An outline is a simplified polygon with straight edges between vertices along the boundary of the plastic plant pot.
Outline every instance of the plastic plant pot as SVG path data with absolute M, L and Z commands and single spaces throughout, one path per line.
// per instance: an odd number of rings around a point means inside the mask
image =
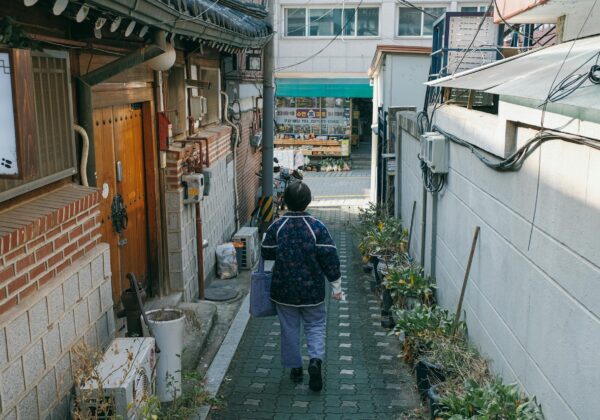
M 432 378 L 437 383 L 445 381 L 445 376 L 443 370 L 443 366 L 431 363 L 425 358 L 421 358 L 417 363 L 415 367 L 415 371 L 417 383 L 417 387 L 420 395 L 423 399 L 427 398 L 428 393 L 431 386 Z
M 158 309 L 146 312 L 152 335 L 155 337 L 159 351 L 156 372 L 156 394 L 161 402 L 169 402 L 182 395 L 181 364 L 181 356 L 183 349 L 183 338 L 185 322 L 185 316 L 182 311 L 175 309 Z
M 441 397 L 437 390 L 437 386 L 433 386 L 429 388 L 427 394 L 428 406 L 431 420 L 435 420 L 438 418 L 436 412 L 441 409 Z

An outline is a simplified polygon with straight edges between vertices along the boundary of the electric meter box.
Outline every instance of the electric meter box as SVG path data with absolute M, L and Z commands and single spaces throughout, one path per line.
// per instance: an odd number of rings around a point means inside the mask
M 436 132 L 425 132 L 421 137 L 421 158 L 430 169 L 432 173 L 439 174 L 447 174 L 449 169 L 449 152 L 448 150 L 449 146 L 448 141 L 444 135 Z
M 184 203 L 189 204 L 194 203 L 198 203 L 202 201 L 204 194 L 204 178 L 203 174 L 190 174 L 186 175 L 183 175 L 182 181 L 186 187 L 187 192 L 184 196 Z

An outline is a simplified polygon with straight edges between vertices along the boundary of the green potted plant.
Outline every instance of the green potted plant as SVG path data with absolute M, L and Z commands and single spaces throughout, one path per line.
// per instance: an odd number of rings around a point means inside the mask
M 474 380 L 468 380 L 465 385 L 463 394 L 452 391 L 440 399 L 435 412 L 435 418 L 446 418 L 454 420 L 471 419 L 540 420 L 544 419 L 543 413 L 535 398 L 530 398 L 522 393 L 516 384 L 504 385 L 499 377 L 483 385 Z
M 384 286 L 390 291 L 395 303 L 397 307 L 408 309 L 412 308 L 417 302 L 426 305 L 430 305 L 434 303 L 433 295 L 436 286 L 431 277 L 425 275 L 422 267 L 414 263 L 410 263 L 406 265 L 394 265 L 389 269 L 384 281 Z

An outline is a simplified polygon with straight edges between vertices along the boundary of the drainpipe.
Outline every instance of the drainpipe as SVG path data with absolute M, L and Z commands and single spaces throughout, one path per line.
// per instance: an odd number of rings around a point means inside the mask
M 274 106 L 275 94 L 273 74 L 274 60 L 274 42 L 272 37 L 265 46 L 263 51 L 264 55 L 263 88 L 263 134 L 262 157 L 262 195 L 265 200 L 273 196 L 273 182 L 274 132 Z M 267 22 L 269 27 L 273 27 L 274 0 L 267 0 L 267 7 L 268 11 Z
M 83 186 L 89 186 L 88 182 L 87 173 L 87 163 L 89 151 L 89 138 L 86 131 L 79 125 L 75 124 L 74 129 L 82 138 L 82 150 L 81 155 L 80 170 L 81 182 Z
M 427 208 L 427 191 L 424 185 L 422 191 L 422 210 L 421 233 L 421 242 L 420 261 L 421 267 L 425 268 L 425 259 L 426 237 L 426 230 Z
M 436 273 L 436 258 L 437 238 L 436 240 L 437 232 L 437 219 L 438 197 L 438 193 L 433 193 L 432 198 L 432 211 L 431 234 L 431 240 L 430 265 L 430 276 L 435 279 Z
M 236 233 L 240 228 L 239 205 L 239 195 L 237 183 L 237 150 L 238 144 L 240 140 L 240 131 L 237 125 L 233 124 L 229 119 L 228 113 L 229 97 L 225 91 L 221 91 L 221 95 L 223 95 L 225 102 L 225 109 L 223 113 L 223 118 L 232 128 L 236 134 L 235 141 L 232 145 L 233 153 L 233 175 L 234 189 L 235 209 Z

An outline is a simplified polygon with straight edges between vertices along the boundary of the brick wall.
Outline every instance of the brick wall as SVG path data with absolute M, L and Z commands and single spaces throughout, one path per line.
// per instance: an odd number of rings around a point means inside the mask
M 29 296 L 59 274 L 74 262 L 92 249 L 100 242 L 98 196 L 96 189 L 69 185 L 9 210 L 0 213 L 0 315 L 21 303 Z
M 254 134 L 252 130 L 253 114 L 252 110 L 242 113 L 240 123 L 242 127 L 241 134 L 241 141 L 237 151 L 237 184 L 239 199 L 239 211 L 240 221 L 242 225 L 248 221 L 257 203 L 257 190 L 260 185 L 260 180 L 256 174 L 260 169 L 262 154 L 259 150 L 252 148 L 250 144 L 250 136 Z
M 68 395 L 72 385 L 73 346 L 82 341 L 93 347 L 106 347 L 114 332 L 114 324 L 109 251 L 108 245 L 99 243 L 98 222 L 98 197 L 95 189 L 70 185 L 41 196 L 0 214 L 0 262 L 2 305 L 0 316 L 0 418 L 36 419 L 49 417 L 68 418 Z

